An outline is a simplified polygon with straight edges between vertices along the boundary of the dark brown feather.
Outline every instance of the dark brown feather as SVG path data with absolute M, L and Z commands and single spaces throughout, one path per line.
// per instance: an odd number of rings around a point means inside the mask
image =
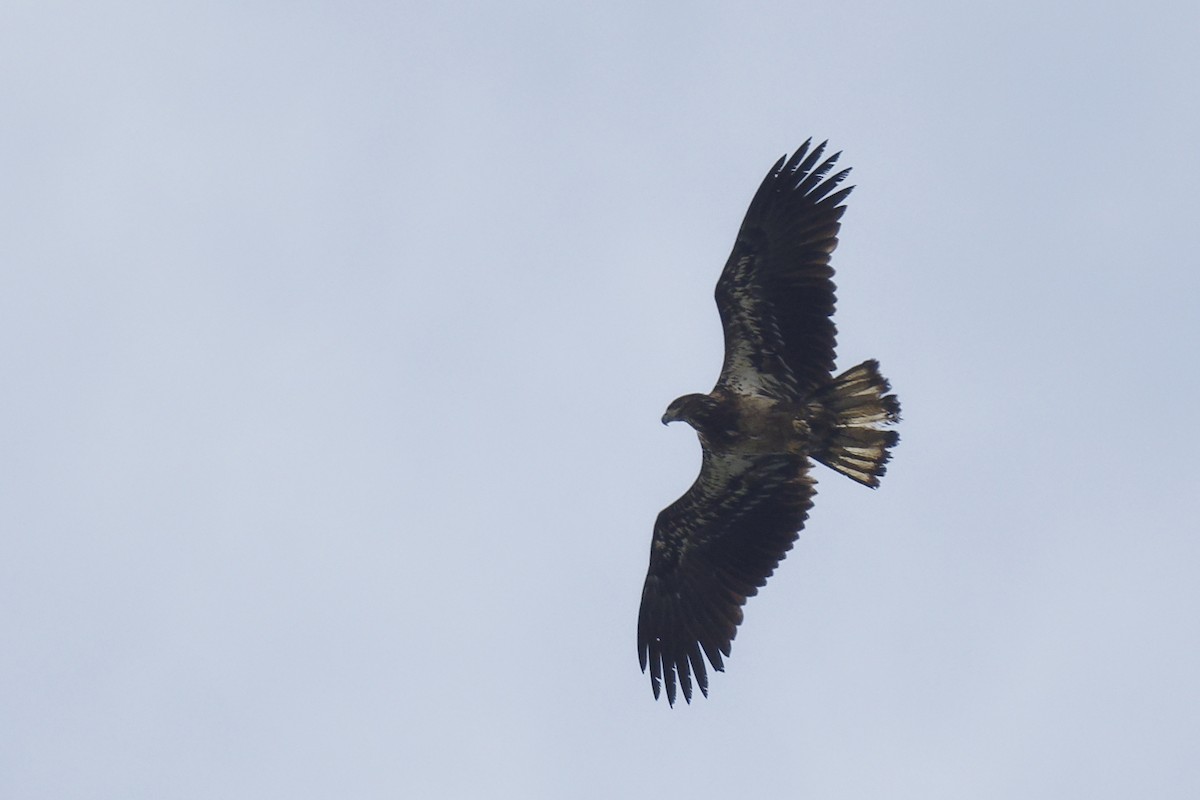
M 814 489 L 808 474 L 808 460 L 801 456 L 724 456 L 706 452 L 700 476 L 686 494 L 660 514 L 655 526 L 649 572 L 645 581 L 638 626 L 639 659 L 643 669 L 649 668 L 656 698 L 664 685 L 669 703 L 674 704 L 678 686 L 687 701 L 692 697 L 693 678 L 705 696 L 708 686 L 704 656 L 716 671 L 724 670 L 721 655 L 728 656 L 742 616 L 741 606 L 762 587 L 793 544 L 811 506 Z
M 803 395 L 827 381 L 834 367 L 836 328 L 832 320 L 836 300 L 830 256 L 837 245 L 844 200 L 853 187 L 833 191 L 849 173 L 848 169 L 826 178 L 841 153 L 822 159 L 825 142 L 810 151 L 807 141 L 789 160 L 781 159 L 765 178 L 750 204 L 715 293 L 725 335 L 725 358 L 718 386 L 744 391 L 749 389 L 780 397 Z

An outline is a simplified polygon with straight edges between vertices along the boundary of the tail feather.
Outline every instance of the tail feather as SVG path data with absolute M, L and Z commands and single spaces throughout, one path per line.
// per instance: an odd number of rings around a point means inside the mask
M 889 394 L 890 384 L 880 373 L 877 360 L 868 360 L 839 375 L 817 395 L 817 400 L 834 415 L 834 426 L 826 447 L 813 455 L 818 461 L 856 481 L 872 488 L 877 488 L 891 457 L 890 449 L 900 440 L 897 432 L 880 427 L 899 422 L 901 405 L 895 395 Z

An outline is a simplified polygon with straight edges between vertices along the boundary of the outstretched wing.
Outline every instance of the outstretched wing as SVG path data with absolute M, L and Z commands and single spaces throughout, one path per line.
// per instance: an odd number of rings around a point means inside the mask
M 849 173 L 848 169 L 827 177 L 841 153 L 822 159 L 826 142 L 809 151 L 810 139 L 789 158 L 781 158 L 767 175 L 750 204 L 729 259 L 718 282 L 715 295 L 724 330 L 726 359 L 717 385 L 741 393 L 761 393 L 786 399 L 824 384 L 834 367 L 836 328 L 831 318 L 836 302 L 830 256 L 837 245 L 844 200 L 853 187 L 833 191 Z
M 705 656 L 716 671 L 723 670 L 722 655 L 728 656 L 742 616 L 742 605 L 763 585 L 792 546 L 812 504 L 814 485 L 808 474 L 809 461 L 803 456 L 773 455 L 744 456 L 715 454 L 705 451 L 699 478 L 681 498 L 660 513 L 655 525 L 648 574 L 644 586 L 638 622 L 638 650 L 643 672 L 649 667 L 655 698 L 664 681 L 669 702 L 675 702 L 677 679 L 689 703 L 692 695 L 692 673 L 702 692 L 707 695 Z

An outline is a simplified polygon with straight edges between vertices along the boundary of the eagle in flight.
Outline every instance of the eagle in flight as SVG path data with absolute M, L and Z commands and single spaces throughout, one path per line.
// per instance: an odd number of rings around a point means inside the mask
M 657 516 L 638 620 L 638 652 L 643 673 L 648 667 L 656 699 L 664 683 L 669 704 L 674 705 L 678 686 L 689 703 L 695 682 L 707 696 L 707 663 L 720 672 L 743 617 L 742 607 L 766 582 L 802 530 L 815 493 L 810 458 L 866 486 L 876 488 L 899 435 L 886 427 L 899 421 L 900 405 L 873 359 L 835 375 L 835 285 L 830 264 L 850 188 L 838 189 L 849 169 L 830 175 L 841 153 L 823 158 L 826 142 L 810 150 L 811 140 L 773 166 L 753 198 L 715 291 L 725 342 L 724 364 L 711 393 L 685 395 L 670 403 L 661 422 L 685 421 L 696 430 L 703 450 L 701 473 L 687 492 Z

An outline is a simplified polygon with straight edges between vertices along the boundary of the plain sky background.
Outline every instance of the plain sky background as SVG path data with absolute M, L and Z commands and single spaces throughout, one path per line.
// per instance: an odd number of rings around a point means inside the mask
M 1197 476 L 1200 318 L 1200 6 L 1193 2 L 639 3 L 64 3 L 9 0 L 0 12 L 0 790 L 2 798 L 612 798 L 635 797 L 943 798 L 1200 797 L 1200 480 Z M 712 290 L 750 197 L 772 162 L 810 136 L 830 139 L 855 183 L 837 254 L 841 367 L 877 356 L 903 403 L 902 439 L 882 488 L 872 493 L 824 469 L 807 531 L 748 613 L 724 672 L 691 707 L 655 702 L 636 661 L 635 622 L 654 516 L 694 480 L 700 451 L 690 428 L 658 424 L 671 398 L 712 387 L 722 354 Z

